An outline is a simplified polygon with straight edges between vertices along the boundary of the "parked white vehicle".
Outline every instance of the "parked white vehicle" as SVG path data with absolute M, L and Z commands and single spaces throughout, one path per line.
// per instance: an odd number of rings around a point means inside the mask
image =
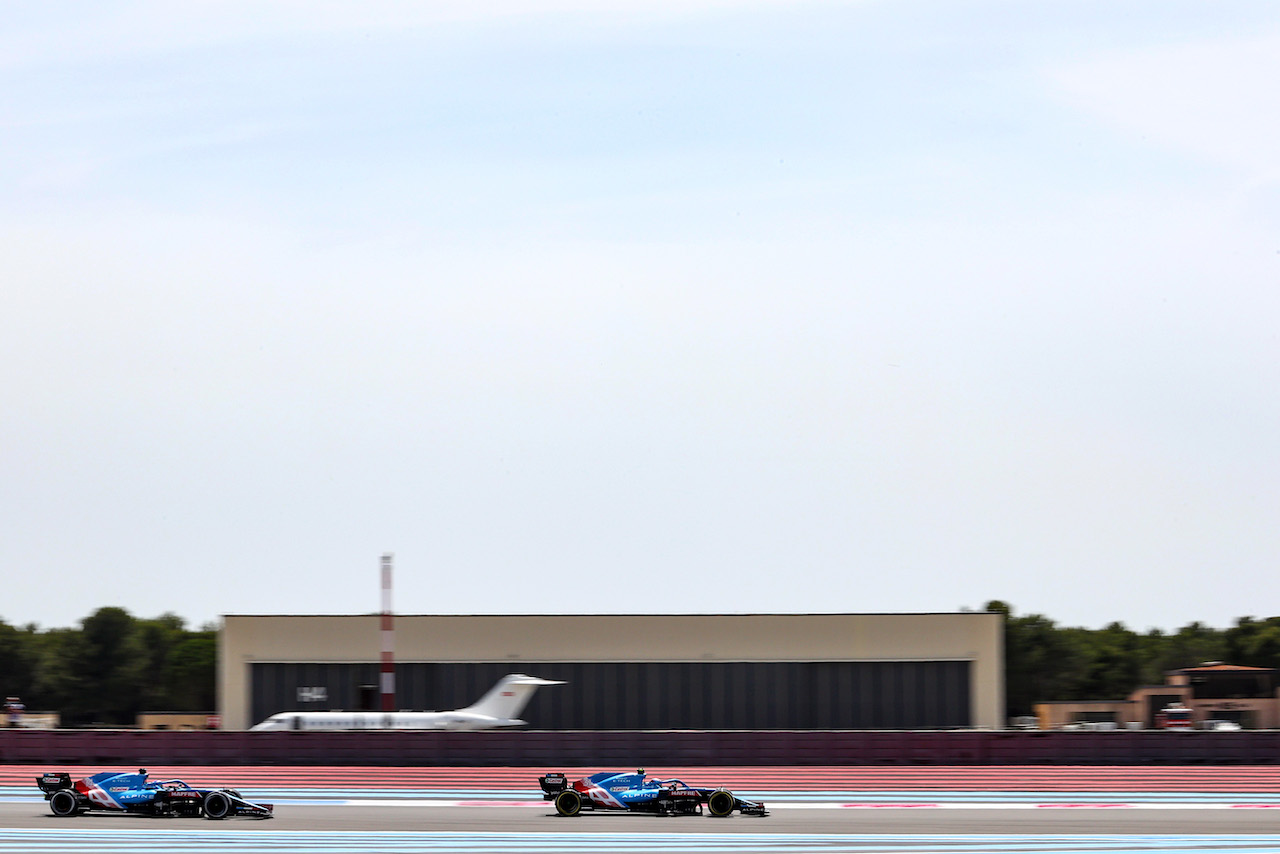
M 1240 731 L 1242 728 L 1238 722 L 1224 719 L 1209 719 L 1204 722 L 1204 729 L 1215 731 Z

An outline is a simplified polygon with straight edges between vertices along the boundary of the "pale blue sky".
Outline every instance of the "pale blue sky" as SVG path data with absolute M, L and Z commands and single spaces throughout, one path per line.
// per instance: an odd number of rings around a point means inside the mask
M 397 610 L 408 613 L 951 611 L 999 598 L 1070 625 L 1176 626 L 1273 614 L 1280 589 L 1280 97 L 1280 7 L 1260 2 L 859 2 L 245 3 L 47 3 L 8 9 L 0 26 L 0 500 L 5 518 L 0 564 L 11 578 L 0 619 L 67 626 L 105 604 L 203 622 L 224 613 L 376 611 L 380 553 L 397 553 Z

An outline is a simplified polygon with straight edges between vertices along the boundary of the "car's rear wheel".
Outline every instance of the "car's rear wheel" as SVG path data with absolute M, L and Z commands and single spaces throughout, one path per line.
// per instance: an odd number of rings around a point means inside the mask
M 63 789 L 56 792 L 50 797 L 49 804 L 52 814 L 61 817 L 75 816 L 80 810 L 76 794 L 71 789 Z
M 554 800 L 554 804 L 558 815 L 568 817 L 579 815 L 582 805 L 582 798 L 578 791 L 571 789 L 566 789 L 558 794 Z
M 205 818 L 213 820 L 221 820 L 232 814 L 233 808 L 231 800 L 225 792 L 215 791 L 207 794 L 203 803 L 203 810 Z
M 723 789 L 717 789 L 708 797 L 707 806 L 709 814 L 713 817 L 727 817 L 732 813 L 736 799 L 730 791 Z

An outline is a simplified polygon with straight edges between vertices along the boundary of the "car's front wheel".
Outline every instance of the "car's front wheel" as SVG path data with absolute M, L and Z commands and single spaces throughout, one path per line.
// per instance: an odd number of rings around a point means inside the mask
M 215 791 L 207 794 L 203 803 L 203 810 L 205 818 L 213 820 L 221 820 L 232 814 L 233 806 L 230 798 L 225 792 Z
M 708 797 L 707 806 L 709 814 L 713 817 L 727 817 L 732 813 L 735 803 L 735 799 L 732 793 L 724 789 L 717 789 Z
M 572 789 L 567 789 L 557 794 L 554 803 L 558 815 L 566 817 L 576 816 L 580 813 L 582 802 L 581 794 L 577 791 Z
M 79 811 L 79 804 L 76 794 L 71 789 L 63 789 L 56 792 L 50 797 L 49 804 L 52 813 L 56 816 L 62 817 L 75 816 Z

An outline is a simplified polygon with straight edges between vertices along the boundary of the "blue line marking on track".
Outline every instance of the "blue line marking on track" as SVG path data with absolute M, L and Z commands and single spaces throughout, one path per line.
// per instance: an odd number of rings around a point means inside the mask
M 298 854 L 363 854 L 374 851 L 402 854 L 511 854 L 533 851 L 563 851 L 578 854 L 607 854 L 611 852 L 788 852 L 855 852 L 859 854 L 1163 854 L 1264 854 L 1280 851 L 1280 835 L 987 835 L 747 833 L 662 833 L 414 832 L 219 830 L 174 830 L 0 829 L 0 851 L 27 854 L 77 854 L 89 850 L 106 854 L 233 852 L 237 854 L 265 854 L 284 850 Z

